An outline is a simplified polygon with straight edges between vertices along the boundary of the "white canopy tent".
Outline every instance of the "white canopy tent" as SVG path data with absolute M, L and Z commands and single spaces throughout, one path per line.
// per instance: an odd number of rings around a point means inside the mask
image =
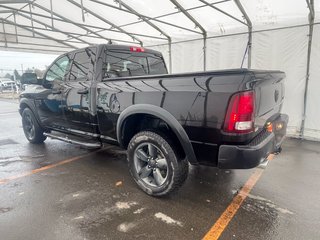
M 162 52 L 171 72 L 183 72 L 245 67 L 257 69 L 277 69 L 287 72 L 286 96 L 282 112 L 289 114 L 290 119 L 288 133 L 293 136 L 320 140 L 320 106 L 319 88 L 320 91 L 320 23 L 319 19 L 320 1 L 308 0 L 163 0 L 9 0 L 0 0 L 0 48 L 12 51 L 27 51 L 60 54 L 64 52 L 94 44 L 111 42 L 119 44 L 142 45 Z

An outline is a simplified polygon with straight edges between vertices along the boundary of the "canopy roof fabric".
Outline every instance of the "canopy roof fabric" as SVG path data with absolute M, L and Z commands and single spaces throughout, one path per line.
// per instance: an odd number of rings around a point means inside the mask
M 0 0 L 0 50 L 41 52 L 45 53 L 58 54 L 91 45 L 110 42 L 118 44 L 141 45 L 162 51 L 170 72 L 181 72 L 244 67 L 262 69 L 277 69 L 286 72 L 286 95 L 282 111 L 289 114 L 290 119 L 288 131 L 290 135 L 320 140 L 320 110 L 319 106 L 320 72 L 320 1 L 310 0 Z
M 251 26 L 255 30 L 309 23 L 308 18 L 310 11 L 308 7 L 313 0 L 219 0 L 105 0 L 0 0 L 0 48 L 8 48 L 22 50 L 50 51 L 59 53 L 93 44 L 102 43 L 109 41 L 121 44 L 131 44 L 142 45 L 173 42 L 180 39 L 190 39 L 223 35 L 251 30 Z M 320 3 L 318 0 L 314 7 L 314 11 L 320 11 Z

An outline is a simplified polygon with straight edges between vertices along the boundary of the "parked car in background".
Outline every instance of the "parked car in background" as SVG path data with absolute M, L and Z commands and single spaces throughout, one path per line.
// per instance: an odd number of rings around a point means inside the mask
M 20 84 L 21 90 L 25 90 L 26 86 L 32 84 L 36 84 L 40 81 L 42 80 L 40 79 L 38 79 L 37 75 L 34 73 L 23 73 L 21 77 Z
M 0 78 L 0 91 L 2 92 L 4 90 L 16 90 L 16 85 L 15 81 L 12 80 L 8 78 Z
M 118 144 L 127 150 L 129 170 L 139 187 L 148 194 L 155 196 L 165 195 L 179 188 L 188 176 L 188 164 L 218 167 L 224 169 L 244 169 L 253 168 L 265 162 L 269 154 L 280 152 L 282 142 L 285 136 L 288 116 L 280 113 L 284 98 L 284 85 L 285 73 L 280 71 L 239 69 L 176 74 L 168 74 L 162 53 L 148 49 L 114 44 L 93 46 L 67 53 L 57 58 L 49 68 L 39 86 L 28 89 L 20 95 L 20 111 L 23 129 L 26 137 L 31 143 L 41 143 L 49 137 L 91 148 L 99 148 L 104 143 Z

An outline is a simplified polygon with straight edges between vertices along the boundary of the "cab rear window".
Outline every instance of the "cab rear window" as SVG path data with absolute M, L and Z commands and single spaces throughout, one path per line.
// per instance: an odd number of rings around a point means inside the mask
M 133 52 L 122 50 L 105 50 L 105 59 L 103 68 L 104 70 L 104 76 L 108 78 L 119 77 L 141 76 L 146 75 L 166 74 L 167 70 L 162 57 L 158 55 L 150 53 L 142 52 Z

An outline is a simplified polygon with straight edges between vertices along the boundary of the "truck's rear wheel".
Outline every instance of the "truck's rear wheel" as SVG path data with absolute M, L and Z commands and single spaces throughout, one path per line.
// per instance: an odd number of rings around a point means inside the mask
M 22 113 L 22 126 L 26 137 L 29 142 L 37 144 L 39 143 L 43 143 L 46 138 L 47 137 L 43 135 L 44 132 L 40 125 L 38 123 L 33 113 L 29 108 L 25 108 Z
M 183 184 L 187 177 L 188 173 L 188 163 L 186 159 L 179 159 L 179 158 L 174 146 L 169 139 L 156 133 L 149 131 L 142 131 L 134 136 L 131 140 L 128 147 L 128 163 L 130 172 L 136 182 L 143 191 L 152 196 L 164 196 L 178 189 Z

